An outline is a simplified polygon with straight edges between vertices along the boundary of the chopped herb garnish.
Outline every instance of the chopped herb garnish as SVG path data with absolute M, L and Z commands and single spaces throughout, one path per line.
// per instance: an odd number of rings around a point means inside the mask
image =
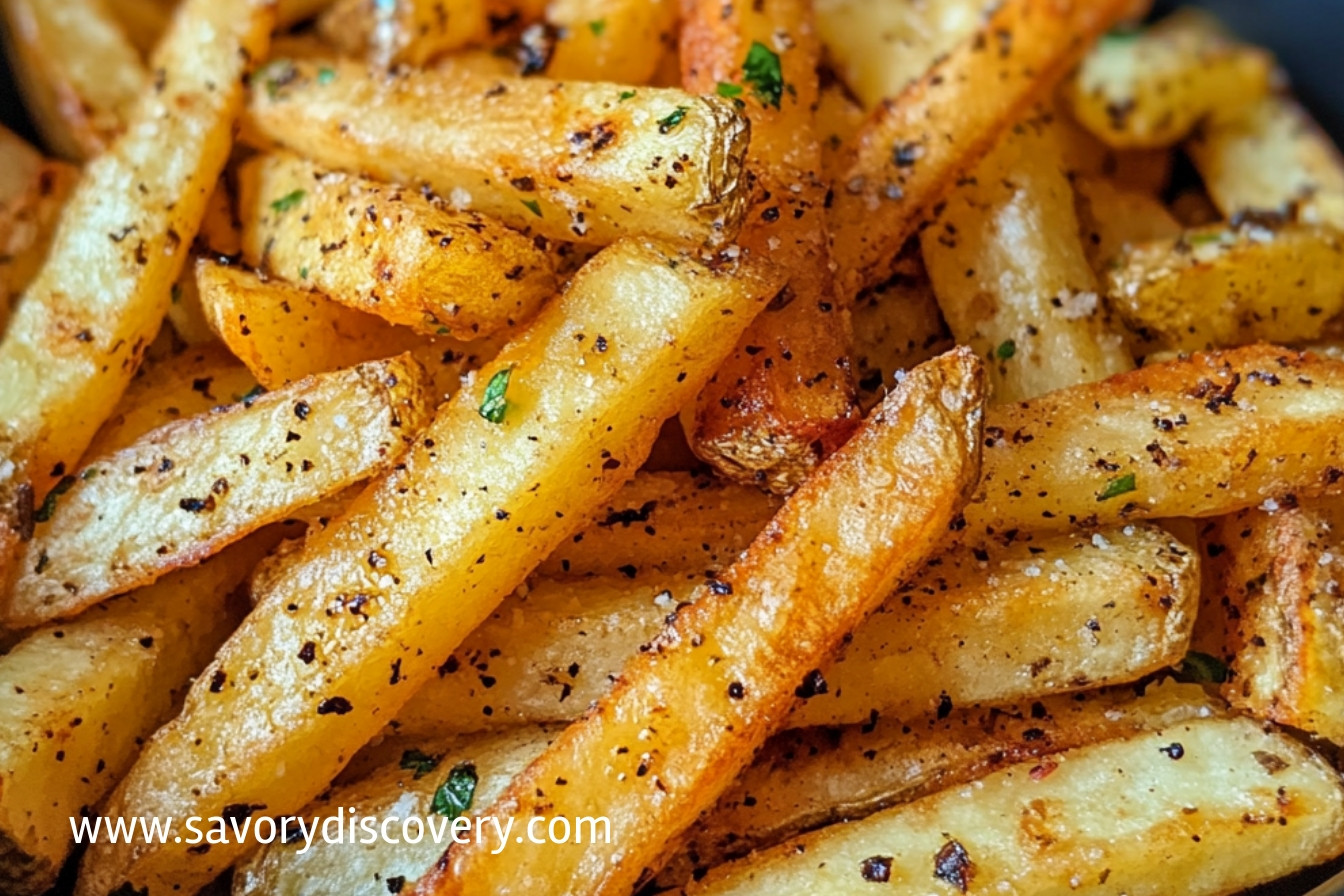
M 1123 44 L 1131 42 L 1138 38 L 1142 34 L 1142 29 L 1129 25 L 1125 25 L 1114 28 L 1102 37 L 1102 41 L 1106 43 L 1119 44 Z
M 735 98 L 741 96 L 745 89 L 740 85 L 727 82 L 718 82 L 716 89 L 717 95 L 726 98 Z
M 335 79 L 336 75 L 334 69 L 327 67 L 323 67 L 318 70 L 317 80 L 320 85 L 325 85 L 329 84 Z
M 678 106 L 674 111 L 664 118 L 658 121 L 659 129 L 660 133 L 667 134 L 683 122 L 689 109 L 683 106 Z
M 599 37 L 603 35 L 606 29 L 606 19 L 598 19 L 589 22 L 588 25 L 589 29 L 593 35 Z
M 67 492 L 76 482 L 75 477 L 67 475 L 62 478 L 50 491 L 41 505 L 32 516 L 36 522 L 48 522 L 54 513 L 59 498 Z
M 301 279 L 308 279 L 309 268 L 306 266 L 302 266 L 299 271 L 299 275 Z
M 305 190 L 297 189 L 274 201 L 270 205 L 271 209 L 278 213 L 286 212 L 294 208 L 302 201 L 306 194 Z
M 464 761 L 455 766 L 449 773 L 448 777 L 435 793 L 431 807 L 433 812 L 442 816 L 455 819 L 466 813 L 471 807 L 478 778 L 474 764 Z
M 1097 498 L 1098 502 L 1105 501 L 1136 490 L 1136 475 L 1131 472 L 1110 480 Z
M 242 403 L 246 406 L 250 407 L 255 400 L 267 391 L 262 385 L 256 385 L 246 393 L 234 395 L 235 400 Z
M 780 101 L 785 88 L 779 55 L 758 41 L 753 41 L 742 67 L 744 79 L 752 87 L 753 95 L 764 105 L 780 109 Z
M 400 768 L 404 770 L 412 770 L 414 774 L 413 778 L 417 780 L 433 771 L 438 765 L 441 760 L 441 756 L 433 756 L 416 749 L 411 749 L 403 752 L 400 762 Z
M 623 90 L 619 95 L 618 100 L 621 102 L 634 98 L 638 93 L 634 90 Z
M 264 81 L 269 99 L 273 99 L 277 97 L 280 88 L 290 83 L 296 76 L 297 72 L 292 62 L 287 59 L 277 59 L 268 63 L 261 69 L 257 73 Z
M 448 335 L 451 331 L 445 326 L 440 326 L 436 331 L 436 335 Z
M 493 375 L 486 387 L 484 396 L 479 409 L 479 414 L 488 421 L 498 424 L 503 422 L 508 406 L 506 395 L 513 368 L 504 368 Z
M 535 200 L 520 200 L 524 206 L 528 208 L 535 216 L 542 217 L 542 211 L 539 202 Z
M 999 360 L 1004 361 L 1008 360 L 1014 357 L 1016 352 L 1016 345 L 1014 340 L 1008 339 L 1001 343 L 995 350 L 995 355 Z
M 1191 245 L 1203 245 L 1222 242 L 1224 238 L 1224 233 L 1220 231 L 1210 233 L 1190 234 L 1186 235 L 1186 242 Z
M 94 479 L 100 474 L 100 470 L 91 466 L 83 471 L 80 477 L 82 480 L 87 481 Z
M 1220 659 L 1207 654 L 1195 651 L 1189 651 L 1185 656 L 1179 669 L 1179 677 L 1190 682 L 1203 683 L 1224 683 L 1228 677 L 1228 668 Z

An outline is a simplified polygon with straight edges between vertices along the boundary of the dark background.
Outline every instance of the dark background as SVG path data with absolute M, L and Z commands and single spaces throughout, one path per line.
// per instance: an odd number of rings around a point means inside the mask
M 1235 33 L 1273 51 L 1290 76 L 1294 90 L 1338 143 L 1344 144 L 1344 40 L 1344 0 L 1196 0 L 1182 3 L 1157 1 L 1154 6 L 1159 14 L 1181 5 L 1194 5 L 1214 11 Z M 38 140 L 24 115 L 6 59 L 0 53 L 0 121 L 35 144 Z M 1335 873 L 1344 873 L 1344 859 L 1327 867 L 1306 872 L 1289 880 L 1253 890 L 1254 896 L 1300 896 Z M 1344 880 L 1339 884 L 1312 891 L 1311 896 L 1344 895 Z

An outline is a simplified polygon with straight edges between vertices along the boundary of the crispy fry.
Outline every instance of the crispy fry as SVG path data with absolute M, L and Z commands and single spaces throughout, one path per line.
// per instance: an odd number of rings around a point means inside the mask
M 554 0 L 547 6 L 546 19 L 559 33 L 545 70 L 546 76 L 560 80 L 605 81 L 635 85 L 649 84 L 665 56 L 675 49 L 679 14 L 678 0 Z
M 971 788 L 955 788 L 849 825 L 836 825 L 719 869 L 681 892 L 690 896 L 759 896 L 796 891 L 822 896 L 870 893 L 874 876 L 930 892 L 966 891 L 973 879 L 976 891 L 1068 892 L 1085 886 L 1097 893 L 1157 894 L 1175 892 L 1213 896 L 1242 890 L 1338 855 L 1344 826 L 1344 795 L 1337 772 L 1297 742 L 1246 719 L 1191 719 L 1158 731 L 1074 749 L 1043 763 L 1029 761 L 993 775 Z
M 346 54 L 368 57 L 371 64 L 385 68 L 397 65 L 422 66 L 440 54 L 484 41 L 491 32 L 486 0 L 339 0 L 319 19 L 319 30 L 323 37 Z
M 187 0 L 155 57 L 163 87 L 143 95 L 126 134 L 88 166 L 68 205 L 43 268 L 24 296 L 0 345 L 0 558 L 0 581 L 32 530 L 34 507 L 76 462 L 128 383 L 170 304 L 170 290 L 205 211 L 206 200 L 227 159 L 234 116 L 239 106 L 247 60 L 263 56 L 273 17 L 267 0 Z
M 878 105 L 849 147 L 850 162 L 844 176 L 836 183 L 829 218 L 835 256 L 844 289 L 850 295 L 885 279 L 887 263 L 956 180 L 992 148 L 1000 135 L 1065 75 L 1093 38 L 1142 4 L 1131 0 L 1005 0 L 976 35 L 964 42 L 900 96 Z
M 299 381 L 289 387 L 157 429 L 114 454 L 91 459 L 87 465 L 63 479 L 39 511 L 34 537 L 25 545 L 20 574 L 4 608 L 3 621 L 9 625 L 26 626 L 69 616 L 106 598 L 149 583 L 175 568 L 191 565 L 265 525 L 285 519 L 294 509 L 335 493 L 388 467 L 398 459 L 433 413 L 424 373 L 408 355 Z
M 172 15 L 172 5 L 161 0 L 105 0 L 107 9 L 121 27 L 127 39 L 142 55 L 147 56 L 152 53 L 168 26 Z
M 62 211 L 80 175 L 79 170 L 65 162 L 43 159 L 7 131 L 0 139 L 0 166 L 10 167 L 0 178 L 0 334 L 9 318 L 11 298 L 17 298 L 27 288 L 44 263 Z M 12 138 L 14 142 L 3 140 L 5 136 Z
M 664 420 L 701 385 L 779 284 L 758 262 L 707 268 L 685 253 L 633 239 L 612 246 L 584 268 L 561 301 L 548 306 L 525 333 L 445 405 L 402 464 L 363 493 L 339 520 L 306 540 L 189 695 L 181 716 L 161 730 L 111 799 L 110 813 L 209 816 L 237 803 L 264 804 L 270 814 L 296 811 L 317 795 L 360 746 L 377 732 L 452 649 L 567 535 L 574 523 L 592 513 L 640 465 Z M 91 896 L 127 880 L 156 894 L 207 882 L 243 852 L 237 842 L 198 856 L 179 844 L 99 844 L 88 852 L 78 893 Z M 205 686 L 217 673 L 225 683 L 211 691 Z
M 75 160 L 93 157 L 104 151 L 127 124 L 133 107 L 149 80 L 142 59 L 101 0 L 4 0 L 2 6 L 7 28 L 9 56 L 27 107 L 46 144 L 62 156 Z
M 853 314 L 854 328 L 853 360 L 861 409 L 866 413 L 879 403 L 903 372 L 952 348 L 954 344 L 917 251 L 906 265 L 885 282 L 864 291 L 856 298 Z
M 951 195 L 934 223 L 920 235 L 924 259 L 944 317 L 957 340 L 971 346 L 989 365 L 994 398 L 999 402 L 1019 401 L 1070 385 L 1097 380 L 1132 367 L 1133 361 L 1100 298 L 1097 282 L 1083 250 L 1072 189 L 1065 174 L 1062 153 L 1051 116 L 1043 115 L 1015 126 Z
M 442 201 L 428 199 L 419 193 L 321 169 L 290 155 L 265 155 L 250 160 L 239 170 L 243 257 L 250 265 L 301 287 L 315 289 L 344 304 L 426 333 L 476 339 L 526 322 L 559 288 L 548 256 L 528 238 L 476 213 L 450 210 Z
M 1147 192 L 1121 188 L 1115 181 L 1102 177 L 1080 175 L 1072 178 L 1075 195 L 1075 205 L 1080 223 L 1083 247 L 1094 273 L 1103 278 L 1112 260 L 1128 245 L 1178 237 L 1182 229 L 1181 224 L 1159 199 Z
M 283 64 L 254 80 L 250 116 L 251 131 L 330 168 L 361 172 L 392 183 L 427 184 L 458 207 L 467 207 L 552 239 L 603 245 L 625 235 L 642 235 L 718 245 L 734 238 L 746 211 L 747 191 L 741 177 L 749 126 L 726 98 L 693 96 L 676 90 L 576 83 L 428 71 L 384 75 L 368 72 L 359 64 L 332 61 Z
M 529 817 L 539 810 L 551 816 L 577 817 L 597 806 L 624 835 L 615 843 L 514 845 L 502 862 L 481 845 L 452 850 L 416 887 L 417 894 L 516 892 L 580 894 L 625 891 L 650 874 L 675 846 L 675 839 L 731 782 L 797 699 L 798 671 L 815 668 L 838 648 L 844 635 L 934 547 L 977 475 L 984 371 L 968 350 L 959 350 L 914 370 L 865 425 L 800 488 L 740 561 L 709 583 L 703 596 L 682 610 L 650 650 L 627 665 L 616 689 L 577 724 L 572 726 L 495 801 L 488 811 L 509 818 Z M 555 785 L 556 778 L 585 782 L 582 790 Z

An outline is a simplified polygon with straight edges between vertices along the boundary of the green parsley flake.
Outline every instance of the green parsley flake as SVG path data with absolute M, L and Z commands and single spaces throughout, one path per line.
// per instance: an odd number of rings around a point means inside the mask
M 589 29 L 594 36 L 601 37 L 605 32 L 607 23 L 605 19 L 599 19 L 588 22 Z
M 683 106 L 678 106 L 674 111 L 664 118 L 658 121 L 659 131 L 662 134 L 668 134 L 683 122 L 690 108 Z
M 49 492 L 41 505 L 32 516 L 36 522 L 48 522 L 54 513 L 59 498 L 67 492 L 76 482 L 75 477 L 67 475 L 62 478 Z
M 1109 481 L 1097 498 L 1099 503 L 1136 490 L 1136 477 L 1134 473 L 1130 472 Z
M 508 406 L 506 395 L 513 368 L 504 368 L 493 375 L 486 387 L 484 396 L 479 409 L 479 414 L 488 421 L 498 424 L 503 422 Z
M 307 279 L 309 274 L 309 268 L 306 266 L 301 266 L 299 273 L 300 279 Z
M 412 770 L 414 774 L 414 779 L 418 780 L 433 771 L 439 764 L 442 757 L 429 755 L 417 749 L 411 749 L 403 752 L 400 762 L 400 768 L 404 770 Z
M 327 85 L 334 81 L 337 73 L 331 67 L 323 67 L 318 70 L 317 76 L 317 80 L 320 85 Z
M 1223 231 L 1216 231 L 1216 232 L 1196 234 L 1190 234 L 1186 236 L 1186 242 L 1193 246 L 1220 243 L 1224 240 L 1225 235 Z
M 785 88 L 779 55 L 758 41 L 753 41 L 742 67 L 744 79 L 752 87 L 753 95 L 764 105 L 779 109 L 782 95 Z
M 90 467 L 83 471 L 80 478 L 85 481 L 91 480 L 95 478 L 100 474 L 100 470 L 96 468 Z
M 478 778 L 474 764 L 467 762 L 457 764 L 450 772 L 447 778 L 434 794 L 431 810 L 441 816 L 455 819 L 466 813 L 471 807 Z
M 726 98 L 734 98 L 738 97 L 744 92 L 744 88 L 740 85 L 727 82 L 718 82 L 716 89 L 717 95 Z
M 543 216 L 539 202 L 535 200 L 520 200 L 524 206 L 528 208 L 535 216 L 539 217 Z
M 291 82 L 296 75 L 296 71 L 291 61 L 287 59 L 277 59 L 268 63 L 256 73 L 264 82 L 268 97 L 273 100 L 277 98 L 280 88 Z
M 1201 683 L 1224 683 L 1228 677 L 1228 667 L 1220 659 L 1207 654 L 1191 650 L 1183 659 L 1179 671 L 1179 677 L 1192 682 Z
M 271 209 L 278 213 L 283 213 L 293 209 L 301 202 L 306 195 L 305 191 L 301 189 L 296 189 L 290 193 L 270 203 Z
M 1016 352 L 1016 345 L 1014 340 L 1008 339 L 1001 343 L 994 352 L 998 360 L 1005 361 L 1014 357 Z
M 619 94 L 618 101 L 623 102 L 633 98 L 638 94 L 635 90 L 624 90 Z

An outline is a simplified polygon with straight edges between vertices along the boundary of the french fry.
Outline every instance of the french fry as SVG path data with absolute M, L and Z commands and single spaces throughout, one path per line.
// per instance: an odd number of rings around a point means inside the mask
M 942 553 L 892 594 L 855 632 L 839 658 L 819 668 L 824 687 L 791 715 L 790 726 L 858 723 L 877 714 L 905 719 L 974 704 L 1007 703 L 1067 691 L 1131 681 L 1180 662 L 1187 652 L 1199 598 L 1199 566 L 1192 551 L 1155 526 L 1141 524 L 1076 535 L 1042 537 L 1010 545 L 964 546 Z M 572 720 L 605 694 L 626 663 L 657 635 L 667 615 L 693 595 L 705 572 L 696 569 L 623 579 L 539 580 L 503 604 L 405 705 L 392 728 L 405 737 L 428 738 L 514 725 Z
M 1183 227 L 1161 201 L 1148 192 L 1122 188 L 1109 178 L 1080 175 L 1071 179 L 1075 194 L 1075 205 L 1080 223 L 1083 247 L 1094 273 L 1100 278 L 1106 276 L 1110 263 L 1129 245 L 1179 237 Z
M 890 279 L 864 291 L 856 298 L 853 314 L 854 342 L 852 352 L 860 407 L 866 413 L 879 403 L 903 372 L 952 348 L 954 344 L 923 265 L 916 254 L 905 268 L 894 273 Z
M 1171 148 L 1149 149 L 1118 149 L 1108 146 L 1074 121 L 1065 103 L 1058 103 L 1054 105 L 1056 132 L 1060 139 L 1071 177 L 1105 178 L 1113 182 L 1118 189 L 1145 194 L 1159 200 L 1169 186 L 1172 178 L 1175 154 Z
M 150 56 L 167 28 L 172 16 L 172 5 L 161 0 L 105 0 L 107 9 L 119 24 L 127 39 L 142 56 Z
M 175 334 L 189 346 L 218 341 L 203 310 L 196 280 L 196 268 L 201 257 L 236 258 L 241 254 L 241 226 L 238 222 L 227 175 L 218 182 L 207 204 L 206 213 L 189 257 L 171 291 L 171 302 L 166 317 Z
M 1177 143 L 1203 120 L 1252 103 L 1269 92 L 1275 65 L 1269 52 L 1234 41 L 1209 15 L 1189 9 L 1181 10 L 1144 29 L 1114 32 L 1104 36 L 1087 56 L 1062 92 L 1078 122 L 1113 147 L 1168 147 Z
M 844 635 L 932 550 L 977 476 L 984 371 L 968 350 L 958 350 L 915 369 L 848 443 L 828 459 L 794 495 L 742 559 L 704 587 L 703 595 L 682 610 L 650 649 L 627 665 L 614 691 L 554 742 L 486 811 L 506 819 L 528 818 L 537 812 L 569 818 L 601 813 L 622 835 L 616 843 L 513 845 L 502 862 L 481 844 L 452 849 L 416 886 L 417 895 L 522 891 L 571 895 L 626 891 L 650 876 L 675 845 L 677 837 L 730 783 L 797 700 L 798 670 L 814 669 L 839 647 Z M 582 789 L 556 785 L 556 778 L 584 782 Z
M 1222 693 L 1234 705 L 1257 716 L 1302 729 L 1335 742 L 1344 741 L 1344 675 L 1339 586 L 1344 553 L 1339 534 L 1344 518 L 1337 498 L 1284 506 L 1273 510 L 1256 508 L 1208 522 L 1201 530 L 1201 543 L 1206 559 L 1205 587 L 1194 648 L 1225 661 L 1229 674 Z
M 864 110 L 849 95 L 842 85 L 831 79 L 821 84 L 814 116 L 814 124 L 821 151 L 821 170 L 823 182 L 833 186 L 839 180 L 848 164 L 844 146 L 862 126 L 865 116 Z
M 265 0 L 187 0 L 156 55 L 155 67 L 162 70 L 162 88 L 146 93 L 131 115 L 128 132 L 88 166 L 67 206 L 44 265 L 16 310 L 0 347 L 0 578 L 7 579 L 21 544 L 31 535 L 34 508 L 79 458 L 127 385 L 144 351 L 160 327 L 188 246 L 203 218 L 206 201 L 226 161 L 248 59 L 263 57 L 272 22 L 271 7 Z
M 545 69 L 546 76 L 559 80 L 604 81 L 636 85 L 649 84 L 663 59 L 675 47 L 679 15 L 678 0 L 554 0 L 546 8 L 546 20 L 560 32 Z
M 28 111 L 49 147 L 61 155 L 76 161 L 100 154 L 125 127 L 137 99 L 150 82 L 139 54 L 101 0 L 4 0 L 2 7 L 7 26 L 9 55 Z
M 13 626 L 28 626 L 74 614 L 106 598 L 149 583 L 176 568 L 191 565 L 265 525 L 285 519 L 292 511 L 384 470 L 399 458 L 433 413 L 424 373 L 408 355 L 299 381 L 283 389 L 165 426 L 115 453 L 95 458 L 62 480 L 35 515 L 38 525 L 24 548 L 19 576 L 4 605 L 3 622 Z
M 476 339 L 526 322 L 559 288 L 548 256 L 528 238 L 478 214 L 453 210 L 416 192 L 327 171 L 290 155 L 265 155 L 246 162 L 239 171 L 243 258 L 252 266 L 301 287 L 315 289 L 344 304 L 425 333 Z
M 1344 465 L 1340 423 L 1344 410 L 1344 363 L 1270 346 L 1250 346 L 1156 364 L 1097 383 L 1073 387 L 1019 405 L 996 408 L 987 421 L 983 482 L 966 510 L 964 537 L 971 539 L 1014 530 L 1102 525 L 1139 519 L 1220 516 L 1291 494 L 1309 494 L 1335 487 Z
M 457 207 L 466 207 L 550 239 L 604 245 L 624 235 L 639 235 L 718 245 L 733 239 L 746 212 L 747 191 L 741 177 L 749 126 L 728 99 L 694 96 L 675 90 L 550 81 L 428 71 L 376 74 L 353 62 L 305 62 L 276 65 L 254 81 L 249 122 L 251 132 L 330 168 L 358 172 L 392 183 L 427 184 Z
M 448 337 L 427 337 L 330 300 L 324 295 L 273 280 L 264 280 L 244 269 L 203 259 L 196 264 L 197 284 L 204 314 L 211 328 L 265 388 L 276 388 L 308 376 L 408 352 L 429 372 L 436 401 L 456 391 L 462 375 L 497 354 L 499 339 L 463 343 Z
M 140 367 L 121 399 L 91 442 L 83 458 L 84 462 L 120 451 L 154 430 L 171 423 L 206 413 L 217 407 L 247 400 L 258 394 L 257 382 L 247 368 L 236 359 L 227 348 L 215 342 L 191 347 L 174 356 L 158 361 L 148 361 Z
M 1226 707 L 1198 686 L 1166 682 L 1137 697 L 1127 689 L 1045 698 L 1034 702 L 988 709 L 974 708 L 908 719 L 882 718 L 868 724 L 794 730 L 776 736 L 691 833 L 657 878 L 658 885 L 670 888 L 686 885 L 713 867 L 825 825 L 851 820 L 969 782 L 1030 759 L 1046 763 L 1047 757 L 1090 744 L 1165 728 L 1187 720 L 1226 714 Z
M 700 387 L 779 284 L 766 266 L 748 259 L 711 268 L 672 248 L 630 239 L 605 250 L 576 277 L 565 296 L 542 311 L 525 333 L 446 404 L 400 465 L 363 492 L 340 519 L 308 537 L 188 696 L 181 715 L 158 733 L 110 800 L 108 814 L 209 816 L 235 804 L 263 805 L 268 815 L 298 811 L 321 791 L 361 745 L 374 736 L 467 634 L 640 465 L 665 418 Z M 246 845 L 215 846 L 203 856 L 180 844 L 98 844 L 87 853 L 77 893 L 93 896 L 127 881 L 156 895 L 206 883 L 241 855 Z
M 0 182 L 0 334 L 9 318 L 11 300 L 22 294 L 43 265 L 62 211 L 80 175 L 79 169 L 64 162 L 35 157 L 31 166 L 20 150 L 11 151 L 15 144 L 0 145 L 0 165 L 13 166 Z
M 440 54 L 484 41 L 491 32 L 486 0 L 338 0 L 320 19 L 319 32 L 337 48 L 350 55 L 367 56 L 371 64 L 384 68 L 399 65 L 422 66 Z
M 757 896 L 785 892 L 807 892 L 816 896 L 870 893 L 875 881 L 891 883 L 907 892 L 967 892 L 973 879 L 976 891 L 1127 893 L 1142 896 L 1165 893 L 1216 894 L 1236 892 L 1338 855 L 1344 826 L 1344 797 L 1339 778 L 1326 762 L 1293 739 L 1245 719 L 1191 719 L 1158 731 L 1070 750 L 1045 762 L 1028 761 L 995 774 L 970 787 L 956 788 L 848 825 L 835 825 L 710 872 L 704 880 L 679 891 L 687 896 Z
M 1133 367 L 1133 362 L 1099 295 L 1099 288 L 1081 242 L 1072 189 L 1065 174 L 1062 151 L 1049 114 L 1016 125 L 949 197 L 934 223 L 921 234 L 920 245 L 939 305 L 953 335 L 988 361 L 994 399 L 1000 402 L 1019 401 L 1070 385 L 1098 380 Z
M 539 574 L 553 576 L 600 576 L 632 578 L 645 571 L 675 572 L 684 570 L 715 571 L 725 568 L 754 540 L 780 506 L 781 500 L 760 491 L 707 476 L 671 473 L 640 473 L 597 510 L 585 525 L 563 543 L 538 567 Z
M 903 93 L 880 104 L 847 148 L 850 160 L 845 174 L 836 182 L 829 218 L 835 259 L 848 295 L 885 280 L 887 263 L 957 179 L 993 147 L 1001 134 L 1065 75 L 1095 37 L 1143 4 L 1124 0 L 1005 0 L 974 36 L 965 41 Z
M 872 109 L 886 98 L 898 96 L 912 83 L 921 78 L 938 59 L 972 36 L 981 23 L 986 5 L 982 0 L 934 0 L 922 3 L 877 3 L 866 0 L 820 0 L 815 4 L 818 33 L 836 72 L 867 109 Z
M 691 450 L 728 477 L 784 494 L 793 490 L 821 460 L 846 440 L 858 421 L 848 352 L 851 339 L 849 308 L 834 294 L 825 220 L 827 186 L 820 180 L 820 151 L 813 127 L 819 53 L 808 1 L 770 0 L 725 6 L 718 0 L 686 0 L 682 34 L 683 83 L 690 92 L 732 94 L 752 123 L 752 139 L 745 164 L 756 184 L 750 213 L 738 240 L 749 250 L 768 255 L 790 275 L 788 287 L 747 332 L 738 349 L 681 417 Z
M 1344 309 L 1344 236 L 1332 228 L 1291 224 L 1268 227 L 1251 220 L 1238 227 L 1218 225 L 1185 232 L 1178 236 L 1130 246 L 1113 258 L 1105 277 L 1106 298 L 1130 327 L 1164 350 L 1194 351 L 1264 341 L 1296 344 L 1320 338 L 1329 319 Z
M 275 540 L 269 533 L 260 533 L 198 567 L 177 572 L 144 589 L 94 609 L 76 620 L 37 628 L 0 659 L 0 780 L 0 887 L 15 896 L 36 896 L 51 887 L 72 843 L 71 819 L 85 820 L 83 812 L 97 805 L 134 761 L 142 741 L 167 717 L 189 684 L 241 617 L 242 604 L 226 599 Z
M 1238 106 L 1239 114 L 1204 124 L 1185 146 L 1215 204 L 1229 220 L 1243 213 L 1278 213 L 1307 224 L 1325 224 L 1344 229 L 1344 164 L 1339 151 L 1310 116 L 1292 97 L 1276 94 L 1263 97 L 1256 102 Z

